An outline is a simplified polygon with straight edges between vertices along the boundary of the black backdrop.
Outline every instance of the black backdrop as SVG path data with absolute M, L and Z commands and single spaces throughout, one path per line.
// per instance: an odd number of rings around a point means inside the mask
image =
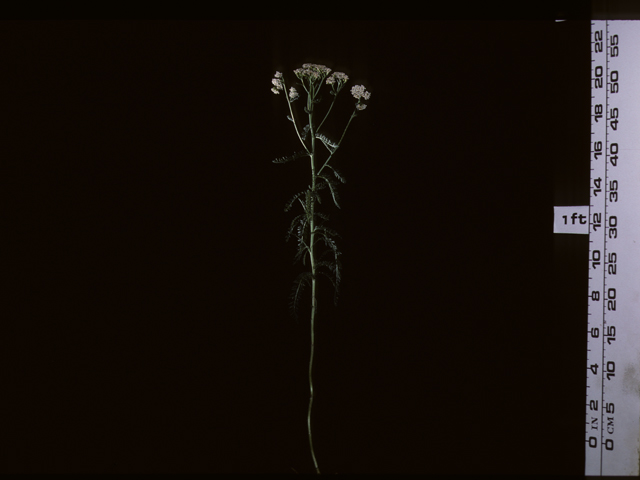
M 283 240 L 293 213 L 283 213 L 283 203 L 309 183 L 306 161 L 277 166 L 270 161 L 297 149 L 284 98 L 270 93 L 272 74 L 281 70 L 291 83 L 294 69 L 309 61 L 349 74 L 349 86 L 363 83 L 372 94 L 368 108 L 354 120 L 334 161 L 348 179 L 341 191 L 343 209 L 321 204 L 342 236 L 343 286 L 339 306 L 332 306 L 330 288 L 321 286 L 315 357 L 314 446 L 323 473 L 583 473 L 587 236 L 553 236 L 553 206 L 588 204 L 590 24 L 584 17 L 558 22 L 547 12 L 539 18 L 327 21 L 279 20 L 121 20 L 9 21 L 1 23 L 4 215 L 6 306 L 2 327 L 3 357 L 2 472 L 128 472 L 301 473 L 312 471 L 306 429 L 309 334 L 307 313 L 297 322 L 288 316 L 287 295 L 300 267 L 293 266 L 294 245 Z M 348 118 L 353 100 L 345 89 L 330 119 L 337 130 Z

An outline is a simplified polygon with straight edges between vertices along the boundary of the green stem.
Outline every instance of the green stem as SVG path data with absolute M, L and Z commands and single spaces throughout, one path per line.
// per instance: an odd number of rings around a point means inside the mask
M 337 91 L 336 94 L 335 94 L 332 102 L 324 118 L 320 124 L 317 129 L 318 132 L 322 126 L 324 122 L 328 116 L 334 104 L 337 97 Z
M 315 227 L 314 223 L 315 197 L 311 198 L 311 209 L 309 222 L 310 224 L 310 236 L 309 253 L 311 266 L 312 280 L 311 331 L 311 348 L 309 369 L 310 403 L 309 401 L 307 424 L 308 422 L 308 431 L 310 448 L 316 472 L 320 473 L 312 443 L 311 422 L 311 413 L 314 396 L 312 378 L 312 372 L 314 352 L 314 336 L 315 316 L 317 307 L 316 290 L 316 272 L 314 252 L 314 247 Z M 316 191 L 315 150 L 315 133 L 312 116 L 313 114 L 313 104 L 310 100 L 312 96 L 308 96 L 307 108 L 309 112 L 309 122 L 311 137 L 311 163 L 312 183 L 311 188 L 314 193 Z
M 345 129 L 339 142 L 338 141 L 338 145 L 339 147 L 353 118 L 357 115 L 356 110 L 355 108 L 353 112 Z
M 311 323 L 311 351 L 309 367 L 310 400 L 308 410 L 308 417 L 307 421 L 308 425 L 309 440 L 312 457 L 316 471 L 319 475 L 320 472 L 313 448 L 311 428 L 311 412 L 313 401 L 313 395 L 312 370 L 314 351 L 314 325 L 316 306 L 316 288 L 315 273 L 312 278 L 312 300 Z M 312 271 L 316 269 L 312 265 Z
M 286 86 L 286 85 L 282 79 L 284 93 L 288 104 L 291 116 L 292 122 L 294 123 L 294 127 L 299 138 L 299 139 L 307 152 L 309 153 L 309 151 L 307 147 L 302 139 L 294 117 L 291 105 L 291 102 L 287 93 Z
M 334 153 L 340 145 L 349 126 L 352 120 L 356 115 L 356 110 L 354 110 L 347 124 L 340 140 L 337 145 L 339 145 L 334 149 Z M 317 174 L 319 175 L 328 163 L 331 158 L 332 158 L 333 152 L 327 159 L 319 170 Z

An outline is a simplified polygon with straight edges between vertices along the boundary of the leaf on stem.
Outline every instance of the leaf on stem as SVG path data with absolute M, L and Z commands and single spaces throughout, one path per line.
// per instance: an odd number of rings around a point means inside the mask
M 292 205 L 295 201 L 297 199 L 301 196 L 307 192 L 299 192 L 290 199 L 285 206 L 284 211 L 287 212 L 291 209 Z M 306 207 L 305 210 L 306 212 Z
M 320 139 L 322 142 L 327 148 L 333 154 L 338 147 L 338 144 L 332 141 L 327 137 L 323 134 L 316 134 L 316 138 Z
M 329 219 L 329 215 L 321 213 L 322 212 L 314 212 L 314 218 L 317 217 L 321 218 L 323 220 L 328 221 Z
M 303 141 L 306 140 L 308 134 L 310 130 L 310 126 L 308 123 L 304 128 L 301 136 Z
M 298 308 L 299 302 L 303 292 L 305 284 L 309 286 L 312 278 L 311 272 L 303 272 L 295 279 L 290 297 L 290 311 L 293 317 L 297 320 Z
M 330 262 L 333 268 L 332 270 L 335 280 L 334 285 L 335 289 L 334 294 L 334 303 L 337 304 L 338 290 L 339 285 L 341 280 L 341 263 L 338 258 L 341 254 L 337 247 L 335 241 L 327 235 L 323 234 L 321 237 L 324 241 L 326 245 L 330 248 L 330 252 L 326 250 L 323 254 L 320 258 L 321 258 L 328 253 L 333 253 L 334 258 L 334 262 Z
M 309 153 L 305 151 L 298 151 L 291 155 L 290 156 L 278 158 L 272 161 L 272 163 L 286 163 L 293 160 L 304 157 L 309 156 Z
M 327 167 L 331 168 L 334 173 L 334 174 L 343 184 L 346 183 L 346 180 L 342 174 L 338 170 L 331 166 L 332 165 L 327 164 Z
M 316 184 L 316 191 L 310 191 L 310 199 L 312 198 L 318 201 L 319 204 L 321 204 L 321 198 L 319 194 L 318 195 L 317 190 L 320 190 L 326 187 L 322 184 Z
M 286 241 L 288 242 L 290 238 L 293 233 L 293 231 L 299 224 L 303 224 L 303 228 L 306 227 L 307 217 L 306 212 L 295 217 L 292 221 L 288 230 L 286 237 Z
M 329 177 L 324 175 L 325 174 L 321 174 L 317 175 L 318 178 L 322 178 L 326 183 L 330 190 L 334 201 L 334 204 L 339 208 L 341 208 L 338 202 L 339 198 L 337 191 L 337 185 L 336 181 Z
M 341 238 L 340 234 L 334 230 L 324 226 L 320 225 L 321 226 L 316 226 L 314 230 L 315 233 L 321 233 L 322 235 L 326 235 L 330 237 L 336 237 Z
M 298 250 L 294 258 L 293 264 L 297 263 L 301 258 L 304 266 L 306 264 L 305 260 L 307 259 L 305 255 L 309 250 L 308 246 L 304 240 L 304 236 L 306 228 L 306 223 L 299 225 L 297 230 L 298 246 Z
M 329 271 L 329 273 L 318 269 L 318 273 L 321 273 L 329 278 L 334 288 L 334 304 L 337 305 L 337 303 L 339 292 L 339 285 L 341 280 L 341 276 L 340 272 L 341 264 L 335 255 L 335 261 L 320 261 L 316 263 L 317 267 L 325 266 Z

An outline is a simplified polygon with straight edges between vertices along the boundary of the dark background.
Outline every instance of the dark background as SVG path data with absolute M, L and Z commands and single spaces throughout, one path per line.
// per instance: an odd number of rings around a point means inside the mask
M 353 108 L 350 86 L 362 83 L 372 93 L 368 108 L 353 121 L 334 160 L 348 180 L 341 188 L 342 210 L 322 202 L 332 227 L 342 234 L 343 287 L 338 307 L 333 307 L 329 285 L 320 286 L 314 369 L 313 443 L 322 473 L 583 473 L 586 336 L 587 236 L 552 234 L 553 206 L 588 204 L 590 32 L 588 11 L 564 11 L 566 22 L 554 22 L 555 10 L 532 17 L 389 20 L 106 20 L 5 21 L 0 26 L 2 67 L 2 173 L 5 196 L 6 313 L 2 322 L 2 472 L 120 472 L 311 473 L 307 431 L 309 336 L 308 303 L 299 322 L 288 316 L 289 287 L 302 266 L 292 266 L 295 244 L 283 242 L 286 230 L 296 212 L 283 213 L 284 202 L 310 182 L 307 160 L 277 166 L 270 161 L 298 149 L 284 97 L 269 92 L 276 69 L 292 84 L 294 70 L 306 62 L 324 64 L 351 77 L 327 123 L 338 137 Z

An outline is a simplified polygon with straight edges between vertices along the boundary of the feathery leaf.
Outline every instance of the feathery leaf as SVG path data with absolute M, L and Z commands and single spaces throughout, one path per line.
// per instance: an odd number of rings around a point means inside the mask
M 287 243 L 288 242 L 291 236 L 294 229 L 302 222 L 305 226 L 307 221 L 306 218 L 306 214 L 300 214 L 293 219 L 287 232 L 286 239 Z
M 306 192 L 299 192 L 290 199 L 285 206 L 284 211 L 287 212 L 291 209 L 292 205 L 295 201 L 298 198 Z
M 331 237 L 334 236 L 338 236 L 336 237 L 341 238 L 340 234 L 334 230 L 324 226 L 320 225 L 316 226 L 314 231 L 317 233 L 319 232 L 323 235 L 327 235 Z
M 338 147 L 338 144 L 332 141 L 327 137 L 323 134 L 316 134 L 316 138 L 320 139 L 322 142 L 327 148 L 333 154 Z
M 311 279 L 311 272 L 302 272 L 294 281 L 292 291 L 290 295 L 290 311 L 293 317 L 297 320 L 298 307 L 301 296 L 304 289 L 305 284 L 309 286 Z
M 309 153 L 305 151 L 300 151 L 286 157 L 281 157 L 276 159 L 271 162 L 273 163 L 286 163 L 293 160 L 304 157 L 309 156 Z
M 346 183 L 346 180 L 343 176 L 338 170 L 331 166 L 332 165 L 327 164 L 327 167 L 331 168 L 333 171 L 335 175 L 343 184 Z
M 329 215 L 324 214 L 320 212 L 314 212 L 314 217 L 318 217 L 325 221 L 328 221 L 329 219 Z
M 319 187 L 319 184 L 316 184 L 316 191 L 311 191 L 310 196 L 311 199 L 313 199 L 317 200 L 320 205 L 321 203 L 321 197 L 317 191 L 318 190 L 320 190 L 325 187 Z
M 303 265 L 306 265 L 306 253 L 309 252 L 309 248 L 304 239 L 306 231 L 306 227 L 307 223 L 306 218 L 303 222 L 299 222 L 297 229 L 296 236 L 298 240 L 298 249 L 294 258 L 294 264 L 302 258 Z
M 339 198 L 337 191 L 337 186 L 336 182 L 332 178 L 328 177 L 323 174 L 320 174 L 316 177 L 322 178 L 326 183 L 328 185 L 332 195 L 335 205 L 339 208 L 341 208 L 338 202 Z

